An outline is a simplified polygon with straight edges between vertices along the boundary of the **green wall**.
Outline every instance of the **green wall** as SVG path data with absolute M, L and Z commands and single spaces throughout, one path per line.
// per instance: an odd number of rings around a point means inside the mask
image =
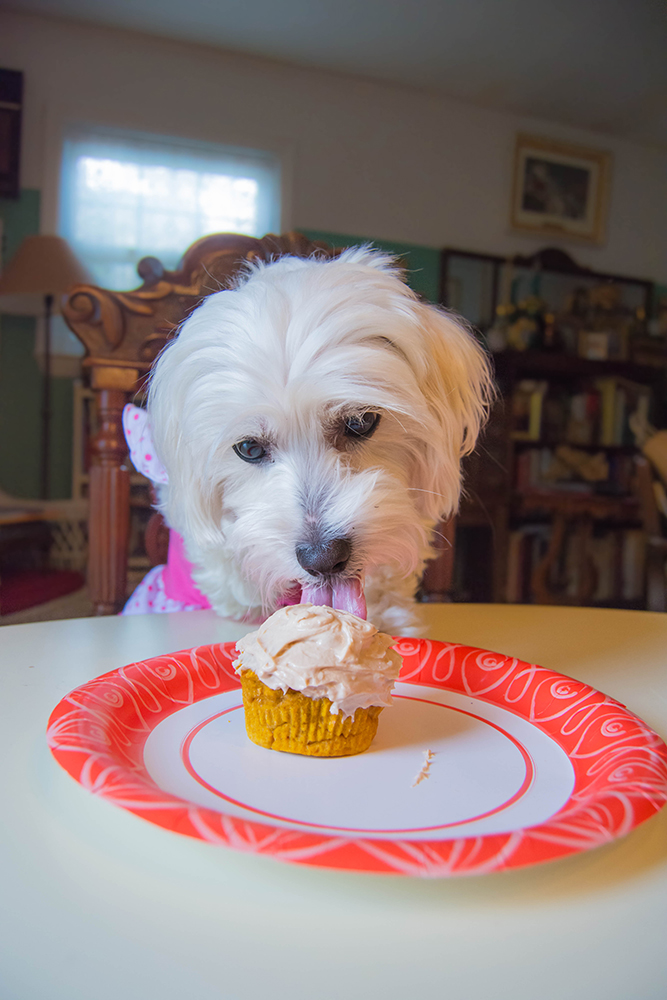
M 16 497 L 39 497 L 40 477 L 41 403 L 42 377 L 34 356 L 35 320 L 31 317 L 6 314 L 0 314 L 0 487 Z M 57 499 L 70 497 L 71 493 L 73 388 L 71 379 L 53 378 L 51 388 L 51 459 L 50 496 Z M 2 263 L 4 267 L 24 238 L 39 231 L 40 192 L 35 190 L 23 190 L 19 199 L 0 199 L 0 217 L 3 221 Z
M 411 288 L 429 301 L 435 302 L 439 301 L 439 283 L 440 251 L 433 248 L 398 242 L 374 239 L 370 237 L 299 228 L 298 231 L 303 233 L 309 239 L 322 241 L 338 247 L 359 245 L 368 243 L 377 248 L 401 258 L 401 263 L 407 268 L 406 277 Z

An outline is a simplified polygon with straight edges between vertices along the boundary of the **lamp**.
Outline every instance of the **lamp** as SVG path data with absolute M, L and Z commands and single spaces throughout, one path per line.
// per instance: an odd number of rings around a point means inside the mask
M 45 346 L 42 391 L 42 426 L 40 474 L 42 499 L 48 498 L 50 466 L 50 415 L 51 345 L 51 317 L 55 300 L 59 303 L 61 296 L 74 284 L 90 282 L 90 277 L 64 239 L 54 235 L 33 235 L 24 239 L 0 276 L 0 296 L 42 296 L 45 322 Z

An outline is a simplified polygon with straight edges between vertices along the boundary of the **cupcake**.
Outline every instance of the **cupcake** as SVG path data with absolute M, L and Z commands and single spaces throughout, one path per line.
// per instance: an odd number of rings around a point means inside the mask
M 395 639 L 380 632 L 370 623 L 350 613 L 307 603 L 280 608 L 256 631 L 237 641 L 239 656 L 234 665 L 241 678 L 247 735 L 254 743 L 270 749 L 322 757 L 334 757 L 360 753 L 369 747 L 376 733 L 381 709 L 392 704 L 391 690 L 400 670 L 402 657 L 391 648 Z

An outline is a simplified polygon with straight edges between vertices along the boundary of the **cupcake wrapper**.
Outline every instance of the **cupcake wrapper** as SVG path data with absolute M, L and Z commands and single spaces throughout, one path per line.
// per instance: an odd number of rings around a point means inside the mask
M 329 757 L 349 755 L 362 752 L 369 747 L 376 733 L 381 706 L 358 708 L 353 716 L 344 716 L 342 712 L 331 714 L 331 700 L 326 698 L 312 699 L 294 690 L 273 690 L 262 683 L 252 671 L 244 670 L 241 674 L 246 730 L 251 741 L 265 748 L 307 755 Z

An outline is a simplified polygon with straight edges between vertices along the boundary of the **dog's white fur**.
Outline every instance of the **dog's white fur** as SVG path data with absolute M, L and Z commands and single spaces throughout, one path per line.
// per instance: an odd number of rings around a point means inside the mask
M 401 279 L 391 258 L 364 247 L 349 249 L 335 259 L 285 257 L 248 266 L 231 289 L 209 295 L 185 323 L 154 369 L 148 409 L 156 447 L 170 479 L 161 496 L 161 507 L 169 524 L 183 535 L 195 582 L 221 616 L 251 620 L 267 615 L 294 583 L 313 583 L 296 558 L 295 547 L 306 539 L 350 538 L 354 551 L 344 574 L 364 577 L 369 619 L 387 631 L 409 633 L 415 621 L 414 594 L 419 575 L 431 553 L 429 542 L 434 524 L 457 509 L 461 487 L 460 458 L 473 449 L 489 403 L 491 382 L 484 354 L 459 318 L 419 300 Z M 382 416 L 371 438 L 353 441 L 341 434 L 344 418 L 371 410 Z M 259 439 L 269 448 L 269 458 L 256 466 L 240 460 L 232 445 L 247 438 Z

